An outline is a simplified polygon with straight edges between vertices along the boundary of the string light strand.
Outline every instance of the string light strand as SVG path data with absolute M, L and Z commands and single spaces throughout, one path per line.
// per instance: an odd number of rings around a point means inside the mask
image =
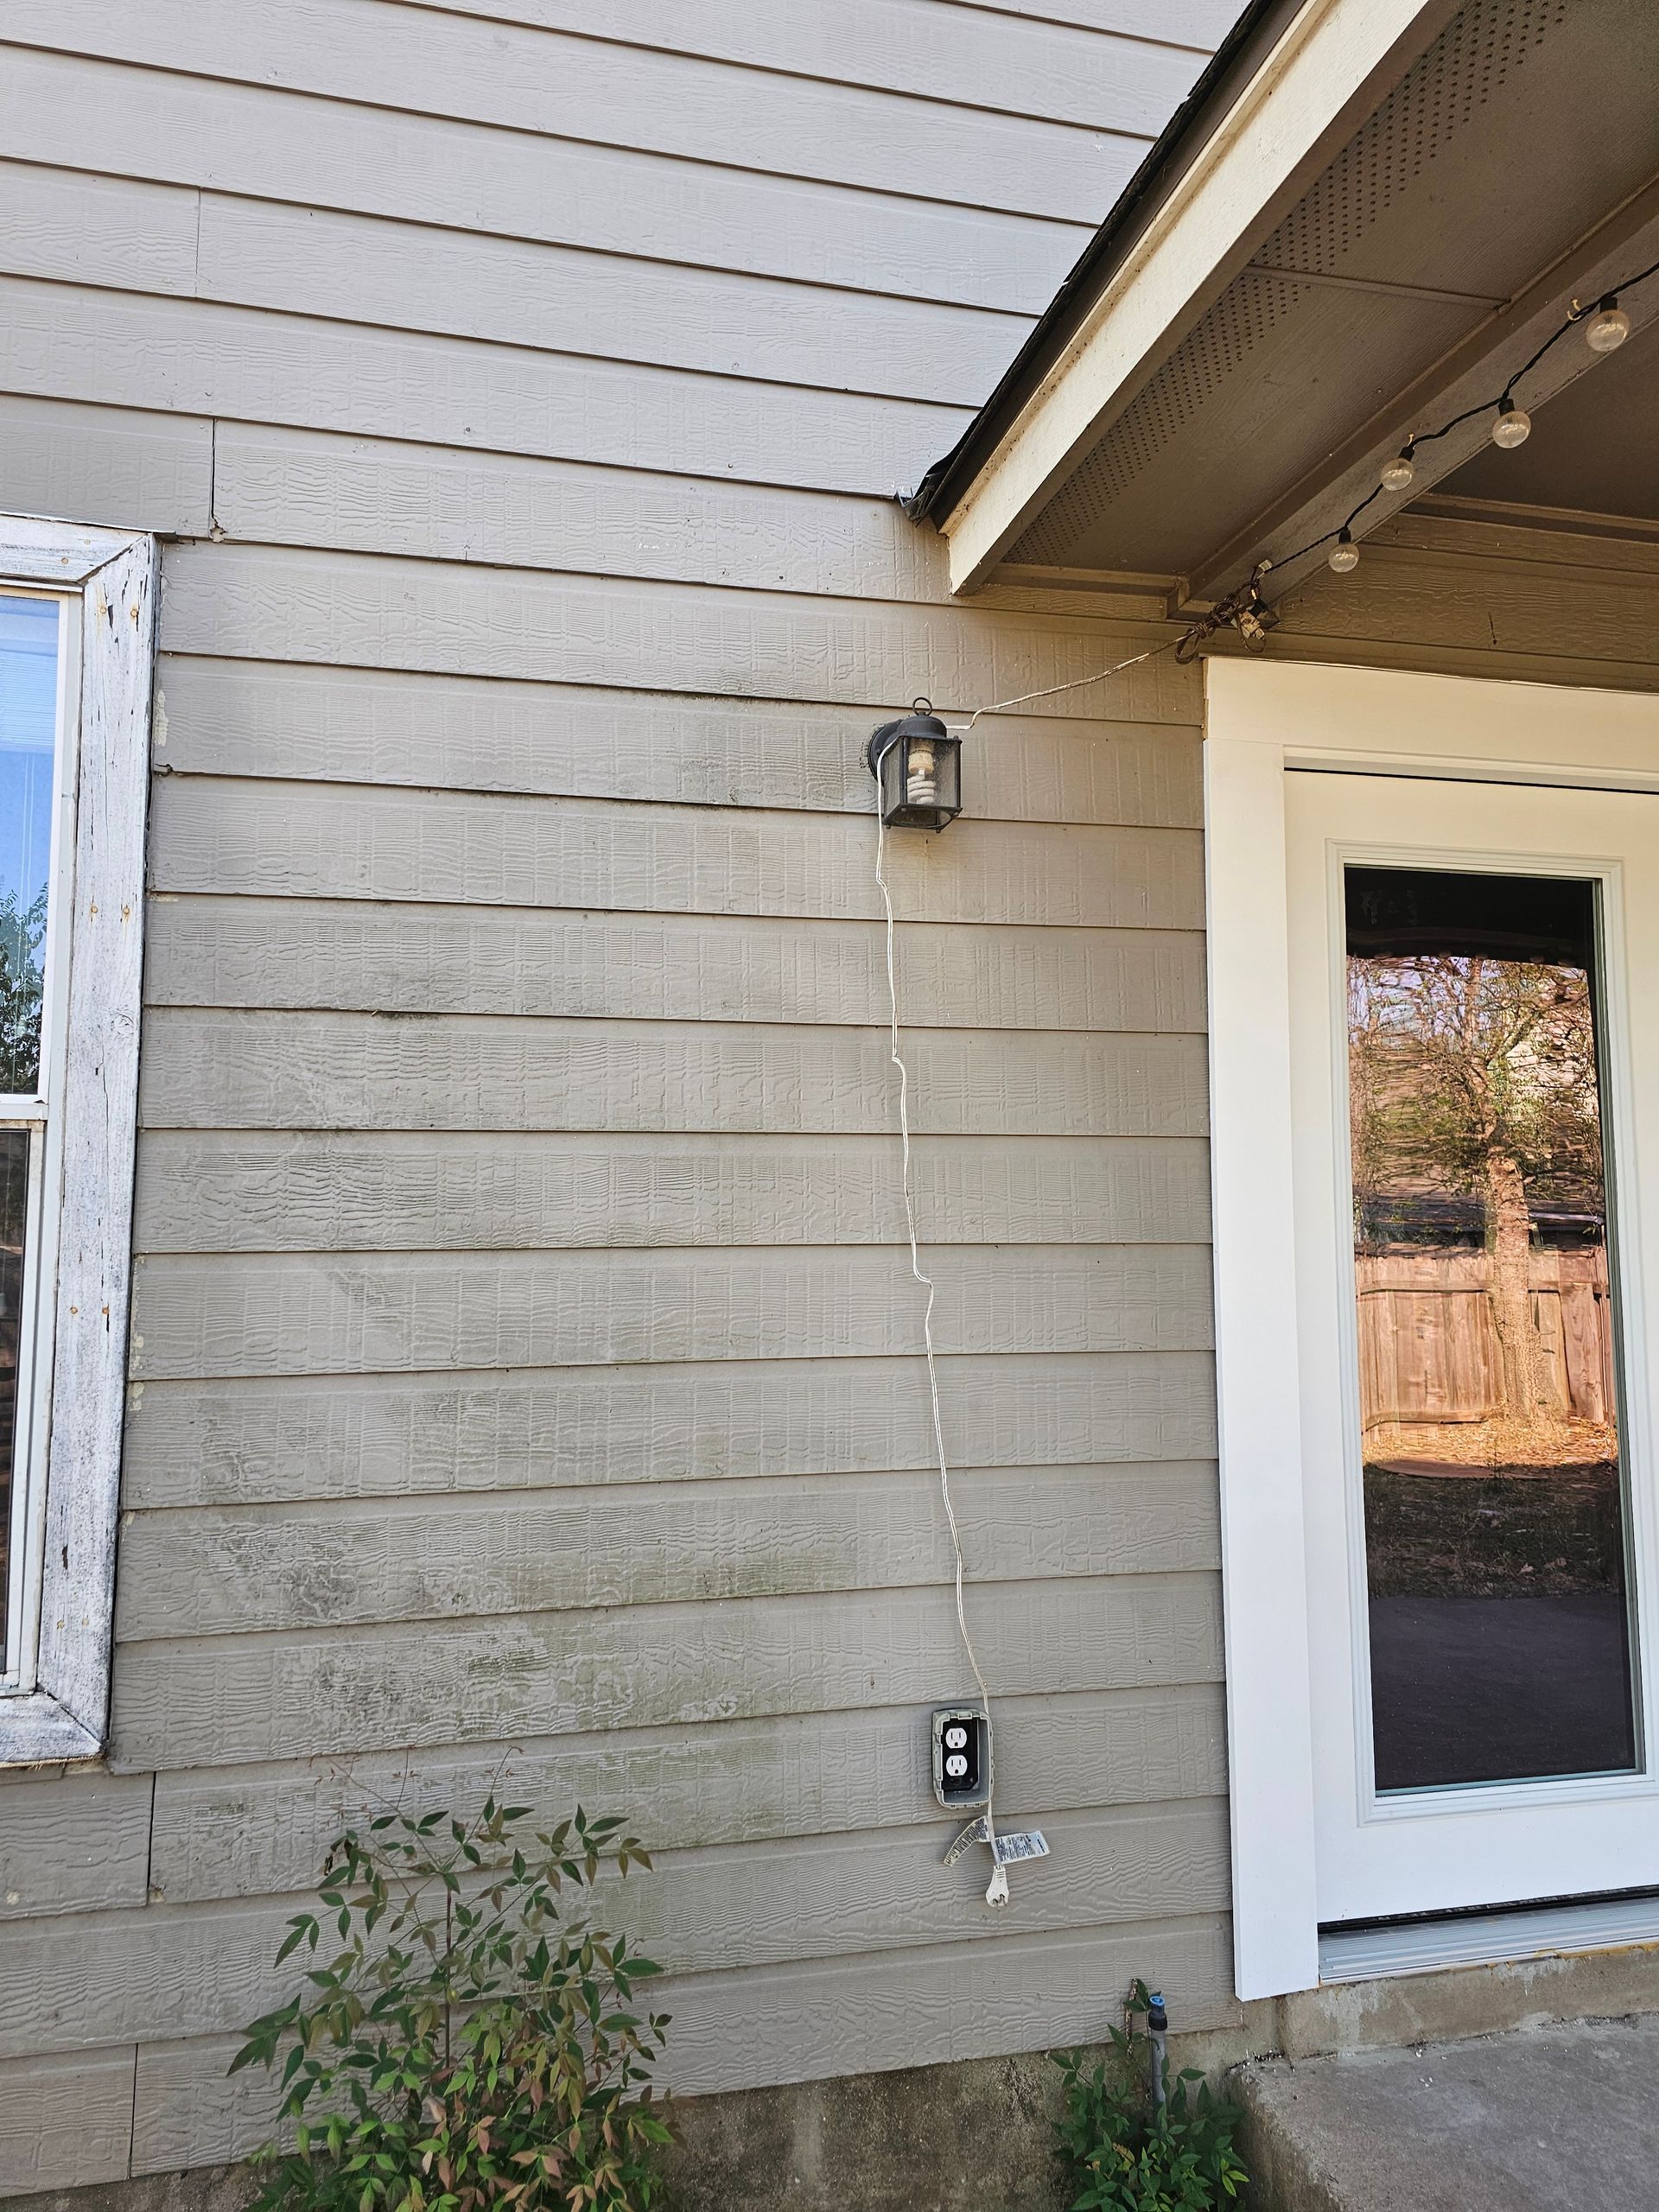
M 1238 626 L 1247 645 L 1259 648 L 1277 618 L 1261 596 L 1261 581 L 1271 568 L 1285 568 L 1326 545 L 1351 557 L 1331 563 L 1345 570 L 1357 564 L 1357 551 L 1351 551 L 1353 525 L 1383 493 L 1409 486 L 1415 452 L 1494 409 L 1501 410 L 1494 432 L 1497 442 L 1508 446 L 1522 443 L 1530 429 L 1529 419 L 1516 406 L 1515 390 L 1561 339 L 1590 318 L 1597 318 L 1590 334 L 1597 352 L 1613 350 L 1629 332 L 1629 319 L 1618 306 L 1618 298 L 1659 274 L 1657 260 L 1607 291 L 1583 302 L 1574 299 L 1566 318 L 1505 380 L 1501 392 L 1463 410 L 1437 428 L 1408 435 L 1395 461 L 1386 465 L 1380 480 L 1341 522 L 1277 561 L 1260 560 L 1249 579 L 1192 625 L 1178 649 L 1178 658 L 1189 661 L 1199 645 L 1223 626 Z M 1499 435 L 1507 422 L 1516 425 L 1516 434 L 1508 438 Z M 1593 342 L 1598 327 L 1607 332 L 1601 342 Z

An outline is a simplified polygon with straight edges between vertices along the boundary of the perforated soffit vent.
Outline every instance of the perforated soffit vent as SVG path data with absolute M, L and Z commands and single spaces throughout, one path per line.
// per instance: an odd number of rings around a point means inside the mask
M 1573 0 L 1477 0 L 1459 14 L 1305 195 L 1255 257 L 1275 269 L 1339 275 L 1375 224 L 1516 71 L 1567 21 Z M 1309 288 L 1246 271 L 1238 277 L 1151 379 L 1008 556 L 1018 563 L 1064 564 L 1078 536 L 1099 527 L 1113 505 L 1236 373 Z

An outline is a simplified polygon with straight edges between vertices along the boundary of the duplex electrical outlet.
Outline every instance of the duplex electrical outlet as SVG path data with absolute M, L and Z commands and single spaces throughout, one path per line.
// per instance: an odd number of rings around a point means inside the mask
M 938 1802 L 949 1811 L 973 1809 L 988 1802 L 991 1786 L 991 1749 L 988 1721 L 982 1708 L 951 1707 L 934 1710 L 931 1727 L 933 1787 Z

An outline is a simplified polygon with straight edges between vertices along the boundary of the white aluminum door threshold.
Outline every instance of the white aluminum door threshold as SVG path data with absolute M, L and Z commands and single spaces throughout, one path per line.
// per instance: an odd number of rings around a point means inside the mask
M 1456 1966 L 1507 1962 L 1556 1954 L 1659 1943 L 1659 1895 L 1570 1903 L 1350 1929 L 1321 1930 L 1319 1941 L 1319 1978 L 1321 1985 L 1424 1973 Z

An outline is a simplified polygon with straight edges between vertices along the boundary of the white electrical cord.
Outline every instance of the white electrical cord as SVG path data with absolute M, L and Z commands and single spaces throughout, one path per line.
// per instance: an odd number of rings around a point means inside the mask
M 1175 647 L 1181 640 L 1175 639 L 1134 655 L 1085 677 L 1066 682 L 976 709 L 967 723 L 950 734 L 962 738 L 969 734 L 982 715 L 1002 712 L 1024 704 L 1097 683 Z
M 968 1628 L 964 1595 L 965 1563 L 951 1493 L 948 1456 L 944 1436 L 937 1357 L 932 1325 L 938 1287 L 921 1267 L 912 1178 L 908 1070 L 900 1049 L 895 959 L 895 918 L 891 892 L 885 873 L 885 824 L 879 776 L 877 779 L 875 877 L 884 909 L 886 968 L 889 998 L 890 1058 L 899 1075 L 902 1192 L 912 1274 L 926 1292 L 923 1319 L 923 1339 L 942 1500 L 954 1555 L 955 1605 L 961 1640 L 978 1689 L 986 1726 L 986 1755 L 991 1769 L 983 1814 L 984 1839 L 991 1848 L 995 1871 L 985 1897 L 988 1905 L 1005 1905 L 1008 1897 L 1007 1872 L 997 1855 L 993 1807 L 995 1767 L 990 1751 L 990 1697 Z M 1096 683 L 1173 648 L 1176 639 L 1133 655 L 1093 674 L 977 709 L 956 736 L 967 736 L 982 715 L 1002 711 Z
M 995 1772 L 990 1747 L 990 1698 L 968 1628 L 964 1596 L 964 1560 L 951 1493 L 948 1457 L 944 1436 L 936 1348 L 932 1324 L 937 1292 L 934 1281 L 921 1267 L 912 1178 L 908 1070 L 900 1049 L 895 960 L 895 917 L 891 893 L 884 870 L 886 830 L 877 784 L 875 880 L 882 897 L 885 918 L 885 947 L 890 1013 L 890 1057 L 899 1079 L 899 1112 L 901 1142 L 901 1183 L 912 1273 L 926 1293 L 923 1319 L 923 1339 L 941 1494 L 954 1555 L 955 1603 L 960 1637 L 978 1689 L 986 1726 L 986 1756 L 991 1770 L 982 1818 L 995 1860 L 995 1836 L 992 1802 Z M 999 1904 L 1007 1898 L 1007 1872 L 998 1864 L 991 1885 Z

